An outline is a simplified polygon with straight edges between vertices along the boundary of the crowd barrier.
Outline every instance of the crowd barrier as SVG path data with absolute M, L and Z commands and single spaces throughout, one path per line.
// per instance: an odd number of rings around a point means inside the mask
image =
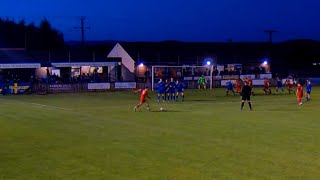
M 136 89 L 137 87 L 137 83 L 135 82 L 117 82 L 115 83 L 85 83 L 65 84 L 54 84 L 36 83 L 32 85 L 32 92 L 37 93 L 69 93 L 81 92 L 102 91 L 114 90 L 129 89 Z

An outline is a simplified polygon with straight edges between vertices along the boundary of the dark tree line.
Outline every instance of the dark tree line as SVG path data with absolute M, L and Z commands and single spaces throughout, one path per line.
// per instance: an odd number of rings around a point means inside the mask
M 60 48 L 64 46 L 64 38 L 62 33 L 53 28 L 47 19 L 42 20 L 39 26 L 37 26 L 33 23 L 28 24 L 23 20 L 16 22 L 11 20 L 5 19 L 0 18 L 0 47 L 5 48 L 22 48 L 26 47 L 27 49 L 36 50 L 48 50 Z

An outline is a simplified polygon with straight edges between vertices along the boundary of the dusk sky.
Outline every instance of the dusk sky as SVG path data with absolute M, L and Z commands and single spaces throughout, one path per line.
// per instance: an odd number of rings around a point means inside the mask
M 320 4 L 320 0 L 271 0 L 267 1 L 257 0 L 199 0 L 195 1 L 173 0 L 93 0 L 89 1 L 73 0 L 31 0 L 25 1 L 17 0 L 1 1 L 0 10 L 1 16 L 18 19 L 26 19 L 27 23 L 33 21 L 37 22 L 46 17 L 52 24 L 57 29 L 64 33 L 66 40 L 80 40 L 80 31 L 73 28 L 80 25 L 80 16 L 87 16 L 86 24 L 92 28 L 86 31 L 86 40 L 113 40 L 136 41 L 156 41 L 169 40 L 192 41 L 225 41 L 231 38 L 235 41 L 264 41 L 268 40 L 268 36 L 263 31 L 266 29 L 274 29 L 280 31 L 274 35 L 274 41 L 281 41 L 291 39 L 311 39 L 320 40 L 320 15 L 319 10 Z

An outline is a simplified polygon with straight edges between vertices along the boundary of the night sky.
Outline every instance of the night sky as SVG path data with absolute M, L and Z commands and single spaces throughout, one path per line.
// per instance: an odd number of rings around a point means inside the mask
M 39 22 L 42 18 L 47 18 L 55 28 L 63 32 L 66 40 L 80 40 L 80 32 L 72 27 L 80 25 L 80 16 L 87 16 L 86 24 L 92 28 L 86 32 L 86 40 L 113 40 L 136 41 L 156 41 L 169 40 L 192 41 L 220 41 L 224 42 L 231 38 L 235 41 L 267 41 L 267 36 L 263 31 L 266 29 L 274 29 L 280 31 L 274 35 L 274 41 L 282 41 L 290 39 L 311 39 L 320 40 L 320 15 L 319 10 L 320 4 L 320 0 L 271 0 L 267 1 L 261 0 L 194 0 L 190 2 L 183 0 L 81 0 L 30 0 L 21 2 L 21 0 L 12 0 L 8 1 L 1 1 L 0 6 L 0 12 L 2 17 L 6 17 L 18 19 L 24 19 L 28 22 L 34 21 Z

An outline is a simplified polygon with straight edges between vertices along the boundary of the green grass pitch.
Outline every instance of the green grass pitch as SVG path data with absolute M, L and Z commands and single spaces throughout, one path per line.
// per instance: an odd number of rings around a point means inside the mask
M 160 104 L 157 103 L 155 94 L 151 93 L 151 113 L 144 107 L 133 113 L 133 107 L 138 103 L 139 95 L 130 91 L 122 92 L 71 94 L 56 94 L 44 96 L 28 95 L 0 97 L 0 179 L 140 179 L 275 179 L 320 179 L 320 88 L 314 88 L 311 102 L 304 102 L 304 106 L 298 106 L 295 96 L 291 94 L 252 97 L 253 111 L 249 111 L 246 103 L 244 110 L 240 111 L 240 96 L 224 96 L 224 89 L 218 89 L 203 91 L 186 91 L 186 102 L 161 103 L 166 111 L 160 113 Z M 255 91 L 263 91 L 255 87 Z

